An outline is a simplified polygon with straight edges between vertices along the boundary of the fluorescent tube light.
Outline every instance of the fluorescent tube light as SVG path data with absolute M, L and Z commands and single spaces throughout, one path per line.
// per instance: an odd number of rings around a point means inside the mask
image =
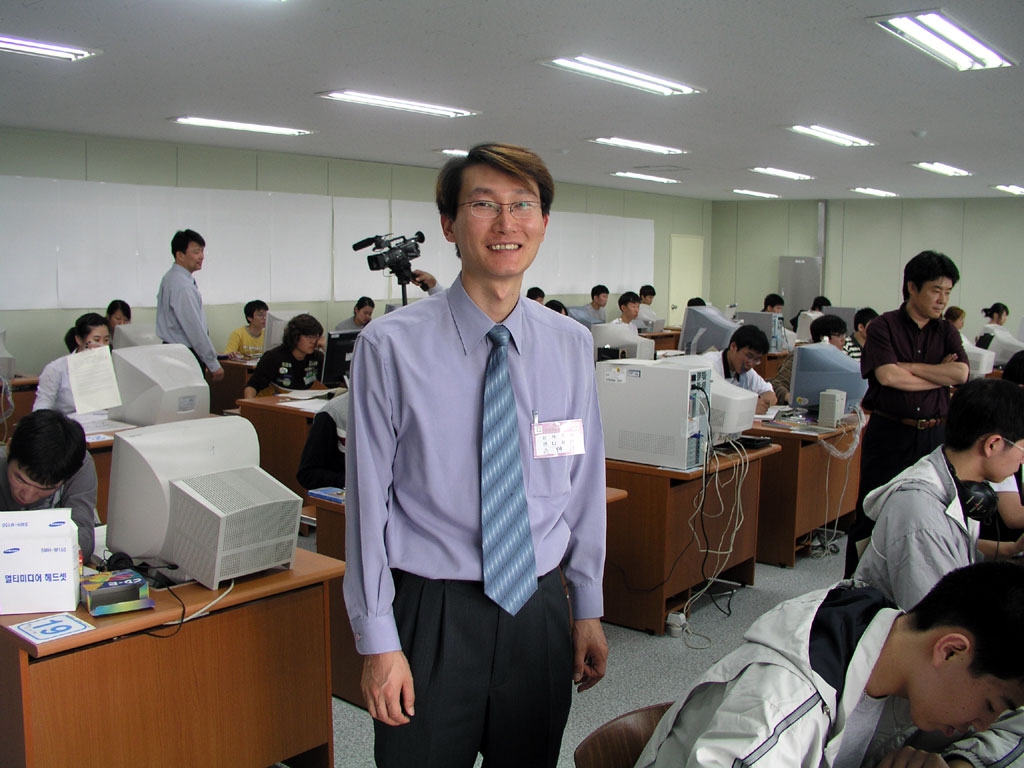
M 814 177 L 804 174 L 771 167 L 755 167 L 748 170 L 757 173 L 774 176 L 791 180 L 812 180 Z
M 681 149 L 616 137 L 604 137 L 600 138 L 588 139 L 590 142 L 604 145 L 637 150 L 666 155 L 686 154 L 686 151 Z
M 653 75 L 599 60 L 584 54 L 570 58 L 557 58 L 539 62 L 546 65 L 557 67 L 588 76 L 655 94 L 667 96 L 700 93 L 698 89 L 684 84 L 664 79 Z
M 466 150 L 453 148 L 447 148 L 445 149 L 439 149 L 435 151 L 443 155 L 457 157 L 466 157 L 470 153 Z
M 792 131 L 805 135 L 813 137 L 843 146 L 852 147 L 874 146 L 873 142 L 851 135 L 847 134 L 819 125 L 806 126 L 796 125 L 791 127 Z
M 859 187 L 857 188 L 852 188 L 851 191 L 866 195 L 878 197 L 898 197 L 898 194 L 878 189 L 867 187 Z
M 1024 195 L 1024 187 L 1017 185 L 997 185 L 992 188 L 1014 195 Z
M 747 195 L 767 199 L 775 199 L 779 198 L 779 195 L 775 194 L 743 189 L 733 189 L 732 191 L 737 194 Z
M 4 36 L 0 36 L 0 51 L 9 52 L 68 61 L 77 61 L 97 55 L 102 51 L 73 48 L 44 42 Z
M 263 133 L 278 135 L 293 136 L 308 135 L 315 132 L 310 130 L 247 123 L 192 116 L 169 118 L 179 124 L 186 125 Z
M 971 176 L 971 172 L 940 162 L 921 162 L 911 164 L 915 167 L 938 174 L 952 177 L 961 176 Z
M 453 118 L 476 115 L 477 112 L 451 107 L 418 102 L 349 90 L 344 90 L 319 94 L 324 98 L 346 102 L 424 114 L 441 117 Z
M 959 71 L 986 69 L 1012 66 L 1013 63 L 974 37 L 938 11 L 924 11 L 874 20 L 877 25 L 946 65 Z
M 648 181 L 666 184 L 673 184 L 680 183 L 678 180 L 657 176 L 631 172 L 616 172 L 609 175 L 625 178 Z

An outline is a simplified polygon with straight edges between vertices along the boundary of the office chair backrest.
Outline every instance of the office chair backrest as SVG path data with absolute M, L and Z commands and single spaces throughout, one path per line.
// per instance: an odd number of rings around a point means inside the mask
M 632 768 L 661 718 L 671 705 L 671 701 L 631 711 L 619 716 L 599 727 L 582 741 L 574 752 L 575 768 Z

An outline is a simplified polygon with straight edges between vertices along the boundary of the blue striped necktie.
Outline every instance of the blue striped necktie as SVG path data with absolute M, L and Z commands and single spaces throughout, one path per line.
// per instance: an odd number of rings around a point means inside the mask
M 481 510 L 484 588 L 485 594 L 510 614 L 515 615 L 537 589 L 536 567 L 520 458 L 515 399 L 508 372 L 507 351 L 510 333 L 504 325 L 495 325 L 487 334 L 492 344 L 485 375 L 483 406 L 481 460 Z

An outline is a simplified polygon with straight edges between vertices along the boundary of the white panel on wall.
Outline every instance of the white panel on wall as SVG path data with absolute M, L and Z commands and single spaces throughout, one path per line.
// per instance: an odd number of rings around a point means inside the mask
M 233 190 L 193 190 L 196 202 L 204 196 L 209 214 L 205 230 L 189 225 L 201 234 L 206 241 L 205 258 L 202 269 L 194 275 L 205 304 L 221 304 L 248 300 L 241 297 L 266 296 L 269 290 L 270 252 L 267 241 L 268 228 L 266 224 L 270 216 L 270 201 L 267 193 L 240 192 Z M 296 264 L 292 267 L 297 271 L 302 270 L 303 264 Z M 191 205 L 187 197 L 186 205 Z
M 0 241 L 0 263 L 3 267 L 0 282 L 0 309 L 31 309 L 57 306 L 57 265 L 60 243 L 57 225 L 59 218 L 58 196 L 60 181 L 46 179 L 11 177 L 0 177 Z
M 352 244 L 366 238 L 387 233 L 389 225 L 388 200 L 336 197 L 332 200 L 334 225 L 333 236 L 334 279 L 333 296 L 336 301 L 355 301 L 361 296 L 382 297 L 387 295 L 387 280 L 380 273 L 369 270 L 366 257 L 373 249 L 368 247 L 357 252 L 352 250 Z
M 410 237 L 418 231 L 423 232 L 425 240 L 420 246 L 421 256 L 411 262 L 412 268 L 426 271 L 434 275 L 440 284 L 447 287 L 455 280 L 461 268 L 460 262 L 455 252 L 455 245 L 446 241 L 441 227 L 439 213 L 434 203 L 399 200 L 393 200 L 391 204 L 391 220 L 395 235 Z M 412 285 L 407 293 L 410 299 L 419 298 L 425 295 L 423 291 Z M 400 289 L 396 281 L 392 278 L 392 297 L 400 296 Z
M 270 193 L 271 207 L 266 241 L 270 249 L 269 301 L 281 302 L 318 301 L 329 301 L 333 295 L 331 282 L 332 214 L 330 199 L 323 196 L 299 194 Z

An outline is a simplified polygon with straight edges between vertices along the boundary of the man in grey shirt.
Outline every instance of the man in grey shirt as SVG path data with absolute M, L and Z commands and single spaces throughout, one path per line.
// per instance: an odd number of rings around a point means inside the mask
M 156 325 L 157 335 L 166 343 L 180 343 L 188 347 L 203 367 L 209 370 L 214 381 L 222 380 L 225 372 L 218 361 L 216 351 L 210 339 L 200 294 L 193 275 L 202 268 L 205 254 L 205 240 L 195 231 L 188 229 L 176 232 L 171 242 L 171 249 L 175 263 L 162 279 L 158 291 Z
M 489 143 L 447 163 L 437 182 L 437 200 L 444 236 L 455 244 L 462 271 L 448 290 L 373 321 L 361 333 L 355 347 L 346 450 L 347 511 L 345 597 L 358 651 L 365 656 L 362 689 L 375 725 L 377 766 L 470 768 L 480 752 L 488 763 L 555 767 L 575 681 L 583 691 L 603 677 L 608 648 L 601 627 L 605 523 L 604 452 L 589 334 L 579 324 L 521 296 L 522 279 L 544 239 L 555 184 L 540 158 L 526 148 Z M 520 607 L 502 608 L 483 584 L 491 554 L 485 560 L 482 476 L 495 466 L 482 457 L 496 444 L 505 458 L 497 484 L 525 500 L 497 542 L 526 544 L 507 530 L 524 527 L 534 563 L 518 583 L 534 587 Z M 483 427 L 485 383 L 494 381 L 488 370 L 499 355 L 507 360 L 502 412 L 502 431 Z M 541 438 L 565 430 L 582 439 L 550 452 Z

